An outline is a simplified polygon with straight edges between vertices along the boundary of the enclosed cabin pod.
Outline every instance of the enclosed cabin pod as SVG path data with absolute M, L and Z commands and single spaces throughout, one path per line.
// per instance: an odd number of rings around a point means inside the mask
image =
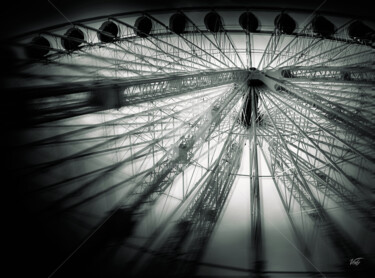
M 374 30 L 360 21 L 356 21 L 352 23 L 351 23 L 348 28 L 348 33 L 351 38 L 355 40 L 357 40 L 361 42 L 366 42 L 373 41 L 374 39 L 375 34 Z
M 213 107 L 212 106 L 211 113 L 211 119 L 215 119 L 219 114 L 220 108 L 220 106 L 216 105 Z
M 277 84 L 275 84 L 274 88 L 274 92 L 275 91 L 281 94 L 286 95 L 294 95 L 293 93 L 284 87 Z
M 205 16 L 204 21 L 206 28 L 211 32 L 215 33 L 220 31 L 223 29 L 223 25 L 221 17 L 215 12 L 210 12 Z
M 137 18 L 137 19 L 135 23 L 135 28 L 138 30 L 135 30 L 135 34 L 140 37 L 144 38 L 148 36 L 150 34 L 153 27 L 153 25 L 151 19 L 145 16 L 144 16 Z
M 250 12 L 245 12 L 241 14 L 239 18 L 239 23 L 240 25 L 245 31 L 250 32 L 256 32 L 259 26 L 259 24 L 258 20 L 255 16 L 255 15 Z
M 107 21 L 103 23 L 99 29 L 100 31 L 97 32 L 98 39 L 102 42 L 104 43 L 108 43 L 114 41 L 117 37 L 119 32 L 119 28 L 118 27 L 115 23 L 110 21 Z
M 196 139 L 194 135 L 193 137 L 185 138 L 185 136 L 179 144 L 174 144 L 173 148 L 172 146 L 173 155 L 173 159 L 174 159 L 176 163 L 187 163 L 190 158 L 191 152 L 191 148 L 194 143 Z
M 181 162 L 187 162 L 188 160 L 188 149 L 189 151 L 188 147 L 186 143 L 181 143 L 178 148 L 178 156 Z
M 207 208 L 203 209 L 202 213 L 206 221 L 208 221 L 212 223 L 215 223 L 216 222 L 217 214 L 217 210 L 216 210 L 212 208 Z
M 295 97 L 295 94 L 291 91 L 282 86 L 281 86 L 277 84 L 275 84 L 274 89 L 277 92 L 284 95 L 289 95 L 293 97 Z M 310 105 L 315 108 L 316 108 L 316 104 L 314 102 L 310 101 L 306 101 L 306 103 Z
M 318 15 L 317 16 L 316 15 L 312 21 L 312 24 L 313 32 L 319 35 L 327 38 L 328 37 L 332 36 L 335 32 L 335 27 L 333 23 L 328 20 L 325 17 Z
M 282 33 L 290 35 L 293 33 L 296 27 L 296 23 L 292 17 L 285 13 L 281 13 L 275 18 L 274 22 L 275 28 L 281 32 Z
M 41 59 L 45 57 L 49 52 L 51 46 L 49 41 L 45 38 L 41 36 L 37 36 L 39 37 L 34 37 L 25 49 L 25 53 L 28 58 L 35 59 Z
M 285 93 L 289 93 L 289 91 L 282 86 L 281 86 L 277 84 L 276 83 L 274 87 L 275 91 L 283 93 L 283 92 Z
M 83 43 L 84 39 L 84 33 L 79 29 L 75 27 L 71 28 L 65 33 L 65 38 L 62 38 L 61 41 L 63 48 L 69 51 L 73 51 L 78 50 L 81 44 Z
M 179 35 L 185 32 L 186 27 L 187 23 L 185 16 L 182 14 L 180 14 L 176 13 L 171 16 L 169 22 L 169 27 L 172 31 L 173 32 Z

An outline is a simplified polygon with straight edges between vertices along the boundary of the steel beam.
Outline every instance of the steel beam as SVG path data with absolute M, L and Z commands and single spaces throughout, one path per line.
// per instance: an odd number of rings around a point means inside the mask
M 121 235 L 123 239 L 128 237 L 132 233 L 132 229 L 135 225 L 134 215 L 144 215 L 150 207 L 166 190 L 173 182 L 174 178 L 184 170 L 195 153 L 201 146 L 213 133 L 216 128 L 229 113 L 242 96 L 241 91 L 245 83 L 239 88 L 233 88 L 230 90 L 203 113 L 201 117 L 193 123 L 189 131 L 185 132 L 185 137 L 181 137 L 177 142 L 178 150 L 177 156 L 170 153 L 165 154 L 154 167 L 136 175 L 143 175 L 142 180 L 133 187 L 133 192 L 127 196 L 112 215 L 114 216 L 120 213 L 127 216 L 123 218 L 126 231 L 124 230 Z M 79 263 L 79 258 L 87 262 L 88 258 L 82 258 L 79 254 L 70 264 L 66 267 L 69 271 L 69 265 Z M 84 254 L 88 257 L 87 250 L 83 250 L 80 254 Z M 105 222 L 112 223 L 112 216 Z M 109 229 L 106 224 L 102 230 Z M 209 115 L 214 112 L 214 116 Z
M 8 107 L 11 111 L 19 111 L 19 106 L 23 106 L 22 112 L 25 116 L 17 119 L 23 124 L 39 124 L 68 118 L 80 115 L 137 104 L 180 95 L 195 91 L 232 83 L 241 83 L 247 78 L 248 72 L 241 70 L 225 70 L 221 71 L 192 73 L 185 75 L 171 75 L 145 78 L 139 79 L 107 79 L 99 81 L 77 82 L 66 84 L 64 83 L 52 86 L 42 86 L 14 89 L 10 91 Z M 38 103 L 48 103 L 42 110 Z M 68 99 L 70 102 L 69 106 L 61 104 Z
M 261 200 L 259 184 L 258 157 L 258 153 L 257 148 L 258 148 L 257 135 L 257 125 L 256 120 L 258 116 L 257 113 L 258 109 L 256 99 L 256 91 L 255 87 L 250 86 L 249 91 L 251 99 L 252 112 L 251 121 L 251 127 L 249 130 L 251 133 L 252 140 L 249 139 L 250 159 L 251 160 L 250 165 L 250 204 L 251 226 L 251 231 L 250 252 L 252 255 L 252 262 L 254 270 L 257 275 L 263 271 L 265 266 L 263 245 L 262 240 Z
M 316 82 L 314 81 L 325 82 L 343 83 L 358 84 L 374 84 L 375 80 L 375 69 L 370 67 L 365 67 L 358 65 L 360 66 L 346 66 L 340 67 L 318 66 L 290 66 L 279 68 L 275 71 L 271 71 L 275 74 L 273 74 L 274 78 L 276 73 L 281 79 L 287 79 L 294 82 L 307 81 Z
M 201 257 L 225 204 L 231 190 L 236 175 L 232 174 L 237 172 L 240 166 L 241 155 L 245 137 L 233 134 L 229 135 L 213 169 L 207 177 L 194 198 L 168 236 L 163 242 L 156 252 L 158 255 L 142 265 L 140 272 L 144 276 L 152 277 L 161 274 L 165 276 L 173 275 L 180 277 L 191 277 L 196 271 L 198 262 Z M 172 260 L 175 263 L 171 264 Z

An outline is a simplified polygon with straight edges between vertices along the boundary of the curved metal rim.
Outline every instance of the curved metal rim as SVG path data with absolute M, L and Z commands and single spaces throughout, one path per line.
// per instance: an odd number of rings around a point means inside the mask
M 65 27 L 73 24 L 74 25 L 81 23 L 86 23 L 103 19 L 107 19 L 111 17 L 115 17 L 135 15 L 142 15 L 148 13 L 154 14 L 172 12 L 178 12 L 211 11 L 215 10 L 216 11 L 254 11 L 283 12 L 310 13 L 314 11 L 307 9 L 296 8 L 274 7 L 258 7 L 246 6 L 240 7 L 226 6 L 214 8 L 210 7 L 190 7 L 163 9 L 158 9 L 139 11 L 129 12 L 125 12 L 93 17 L 55 25 L 44 28 L 38 29 L 14 36 L 9 38 L 10 41 L 26 37 L 31 35 Z M 346 18 L 359 19 L 358 16 L 354 16 L 350 14 L 341 13 L 333 12 L 319 12 L 319 14 L 330 16 L 336 16 Z M 365 16 L 360 18 L 360 19 L 364 19 L 375 23 L 375 17 Z M 258 32 L 262 34 L 262 31 Z

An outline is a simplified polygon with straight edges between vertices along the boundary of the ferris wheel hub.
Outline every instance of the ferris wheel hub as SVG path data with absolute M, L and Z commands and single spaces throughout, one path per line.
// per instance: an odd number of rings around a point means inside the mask
M 262 82 L 263 77 L 263 73 L 257 69 L 253 67 L 249 69 L 249 73 L 248 86 L 256 87 L 263 86 L 264 84 L 263 80 Z

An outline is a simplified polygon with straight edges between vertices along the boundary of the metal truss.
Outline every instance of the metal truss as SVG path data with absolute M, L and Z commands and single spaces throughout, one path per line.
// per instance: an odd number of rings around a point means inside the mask
M 75 82 L 71 84 L 63 84 L 56 86 L 47 86 L 26 88 L 18 89 L 11 93 L 12 98 L 9 109 L 15 109 L 19 104 L 20 97 L 26 94 L 27 98 L 23 100 L 23 107 L 28 108 L 25 117 L 21 119 L 23 123 L 38 124 L 65 119 L 71 117 L 98 112 L 110 109 L 118 109 L 124 106 L 134 105 L 145 102 L 151 102 L 163 98 L 172 97 L 182 94 L 186 94 L 194 90 L 200 90 L 232 83 L 239 83 L 245 79 L 248 74 L 244 71 L 227 71 L 223 71 L 204 73 L 192 73 L 188 75 L 160 77 L 139 80 L 104 80 L 95 82 Z
M 375 69 L 357 66 L 359 67 L 350 67 L 287 67 L 281 69 L 281 75 L 286 78 L 297 78 L 296 82 L 308 80 L 312 82 L 314 81 L 329 82 L 335 83 L 339 81 L 351 81 L 351 84 L 356 84 L 356 80 L 358 82 L 358 86 L 365 85 L 368 81 L 370 86 L 375 79 L 375 75 L 374 70 Z
M 210 174 L 206 177 L 193 199 L 171 231 L 169 235 L 158 248 L 157 257 L 154 257 L 146 264 L 150 266 L 143 270 L 140 268 L 142 275 L 151 275 L 156 272 L 168 276 L 173 275 L 183 277 L 189 277 L 196 272 L 197 263 L 202 256 L 206 246 L 231 191 L 235 177 L 234 173 L 238 171 L 245 138 L 237 134 L 229 135 L 220 154 L 214 165 L 213 169 Z M 232 132 L 240 131 L 239 127 L 232 126 Z

